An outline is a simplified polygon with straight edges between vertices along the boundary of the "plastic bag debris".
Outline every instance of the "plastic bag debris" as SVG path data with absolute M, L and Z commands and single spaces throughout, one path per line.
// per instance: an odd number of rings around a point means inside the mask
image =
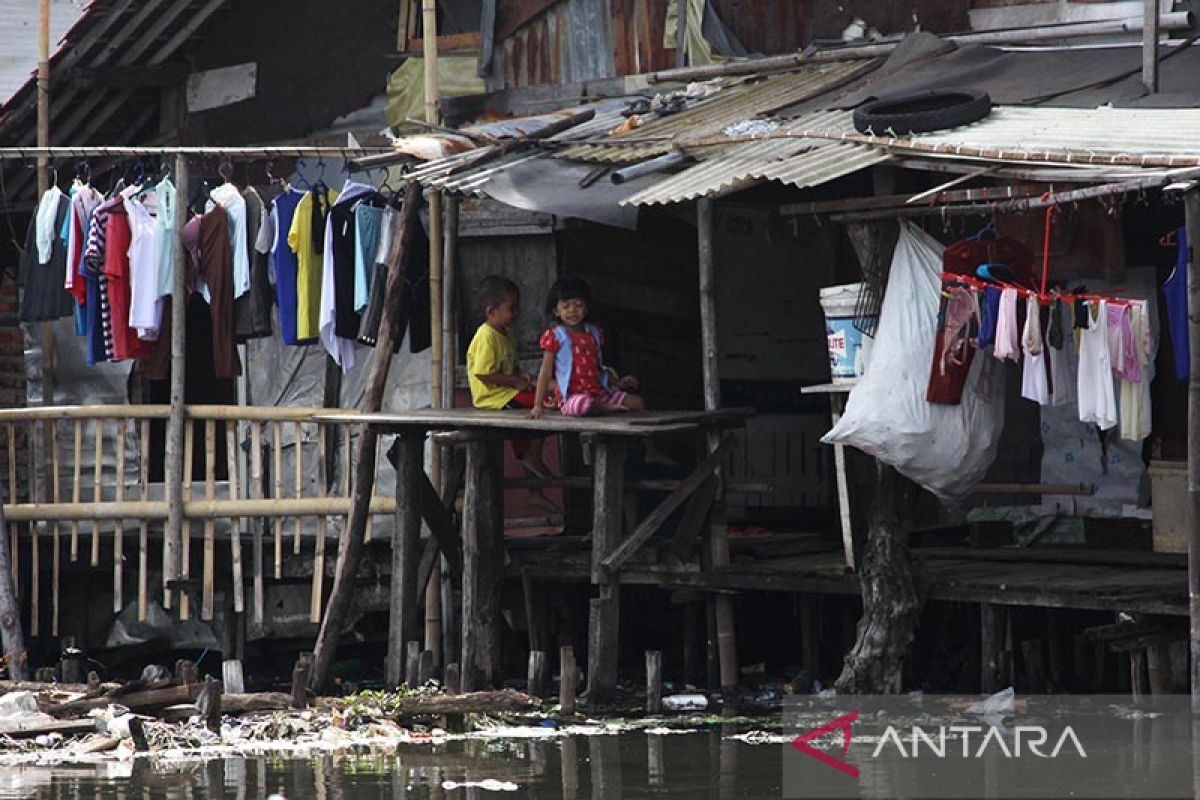
M 662 699 L 663 708 L 670 711 L 694 711 L 705 710 L 708 706 L 708 700 L 706 696 L 698 693 L 682 694 L 668 696 Z

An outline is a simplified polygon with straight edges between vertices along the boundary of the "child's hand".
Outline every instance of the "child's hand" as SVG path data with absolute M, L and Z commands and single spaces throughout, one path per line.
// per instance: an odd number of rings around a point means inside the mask
M 639 384 L 637 378 L 631 375 L 628 375 L 621 378 L 617 381 L 617 387 L 622 390 L 627 391 L 632 391 L 637 390 Z
M 540 402 L 536 402 L 529 413 L 529 418 L 534 420 L 542 418 L 545 412 L 544 405 Z
M 527 374 L 522 373 L 517 376 L 516 388 L 521 392 L 525 392 L 534 390 L 536 383 L 533 377 Z

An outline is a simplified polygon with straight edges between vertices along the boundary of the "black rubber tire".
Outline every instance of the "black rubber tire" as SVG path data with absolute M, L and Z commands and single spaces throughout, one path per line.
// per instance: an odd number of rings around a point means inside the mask
M 879 135 L 901 135 L 942 130 L 972 123 L 988 116 L 992 107 L 990 96 L 985 92 L 974 90 L 931 90 L 920 92 L 889 96 L 869 101 L 856 109 L 853 114 L 854 127 L 858 132 Z

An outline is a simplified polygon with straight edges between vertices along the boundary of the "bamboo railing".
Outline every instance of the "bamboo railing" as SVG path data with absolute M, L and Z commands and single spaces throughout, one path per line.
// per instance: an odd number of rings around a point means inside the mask
M 0 494 L 11 535 L 13 576 L 21 593 L 20 575 L 29 574 L 30 633 L 38 636 L 44 599 L 39 583 L 45 538 L 51 539 L 50 634 L 58 635 L 62 557 L 99 569 L 103 550 L 110 551 L 114 613 L 124 609 L 126 588 L 126 524 L 137 530 L 136 596 L 139 619 L 144 619 L 152 596 L 169 608 L 177 597 L 180 619 L 189 619 L 198 600 L 200 619 L 213 619 L 218 541 L 228 542 L 234 612 L 246 611 L 243 555 L 248 537 L 251 548 L 251 605 L 255 622 L 262 622 L 264 611 L 264 540 L 273 539 L 273 578 L 283 578 L 286 529 L 292 526 L 292 557 L 304 554 L 303 519 L 315 519 L 316 534 L 311 543 L 312 573 L 311 621 L 321 621 L 326 549 L 331 517 L 345 520 L 351 508 L 352 427 L 359 424 L 354 411 L 346 411 L 345 421 L 330 421 L 330 408 L 187 406 L 184 432 L 181 542 L 195 545 L 202 555 L 199 585 L 191 580 L 191 545 L 179 548 L 179 584 L 190 591 L 175 593 L 166 581 L 168 503 L 162 452 L 155 452 L 155 425 L 165 426 L 170 410 L 168 405 L 104 405 L 0 409 L 0 448 L 7 463 L 8 492 Z M 151 587 L 151 548 L 153 539 L 163 539 L 164 579 L 160 587 Z M 371 514 L 394 514 L 395 497 L 373 496 Z M 50 441 L 49 451 L 35 464 L 33 441 Z M 291 447 L 293 463 L 289 476 L 284 474 L 285 443 Z M 90 546 L 81 553 L 80 538 L 90 534 Z M 28 553 L 28 573 L 22 571 L 21 551 Z M 218 462 L 220 447 L 226 448 L 223 463 Z M 69 536 L 69 547 L 62 548 L 62 536 Z M 93 458 L 90 466 L 83 462 L 85 452 Z M 330 467 L 342 474 L 327 475 Z

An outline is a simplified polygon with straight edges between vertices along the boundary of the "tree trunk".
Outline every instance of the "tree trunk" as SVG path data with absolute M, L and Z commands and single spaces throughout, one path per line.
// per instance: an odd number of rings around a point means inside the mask
M 10 680 L 29 680 L 28 657 L 21 620 L 19 604 L 12 579 L 11 568 L 11 542 L 2 507 L 0 507 L 0 638 Z
M 857 627 L 857 641 L 845 658 L 842 672 L 834 685 L 838 692 L 848 694 L 895 694 L 901 690 L 901 667 L 912 641 L 920 607 L 909 546 L 909 526 L 906 512 L 912 501 L 911 484 L 890 467 L 879 463 L 877 467 L 876 491 L 869 523 L 868 540 L 860 573 L 863 613 Z

